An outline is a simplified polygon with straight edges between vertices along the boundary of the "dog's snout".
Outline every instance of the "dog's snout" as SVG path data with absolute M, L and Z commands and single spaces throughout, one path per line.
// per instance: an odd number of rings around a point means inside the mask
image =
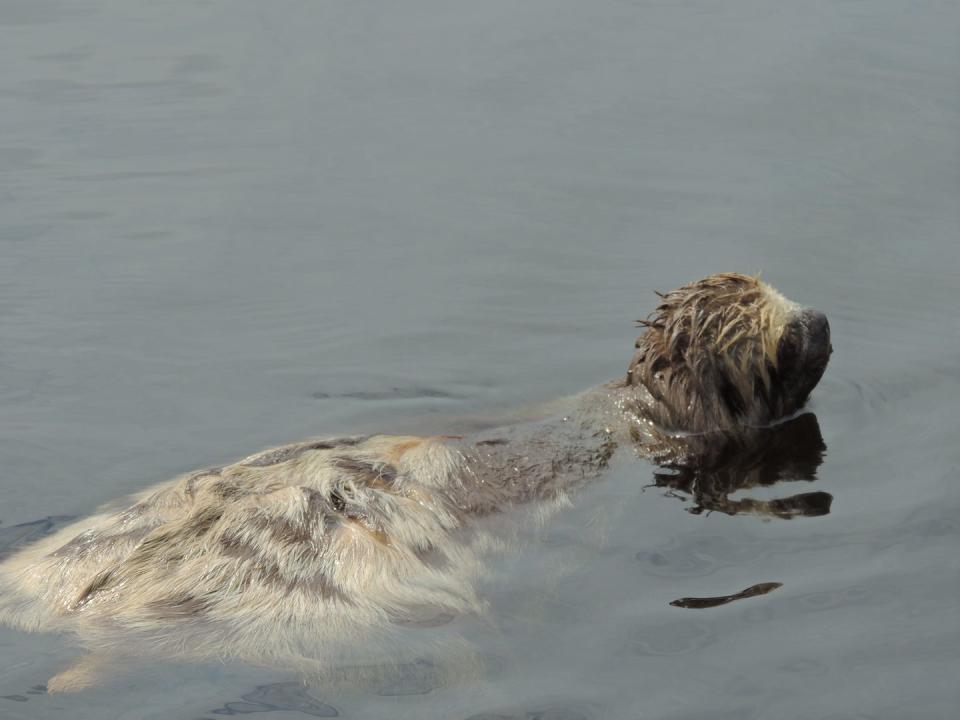
M 825 314 L 815 309 L 805 309 L 803 313 L 803 320 L 806 331 L 806 340 L 809 353 L 816 356 L 823 356 L 828 357 L 832 351 L 829 322 Z

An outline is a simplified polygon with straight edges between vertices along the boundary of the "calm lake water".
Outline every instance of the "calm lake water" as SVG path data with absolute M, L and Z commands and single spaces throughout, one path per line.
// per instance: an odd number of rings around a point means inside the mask
M 790 298 L 828 313 L 836 353 L 811 402 L 826 450 L 813 479 L 733 495 L 767 499 L 814 491 L 832 495 L 830 514 L 789 519 L 688 511 L 696 502 L 682 491 L 654 486 L 654 466 L 623 461 L 541 528 L 530 528 L 522 550 L 496 559 L 486 620 L 460 618 L 449 625 L 489 661 L 484 676 L 439 688 L 415 665 L 393 685 L 351 694 L 299 689 L 282 669 L 145 664 L 105 687 L 67 696 L 33 691 L 78 652 L 62 637 L 0 631 L 0 718 L 193 719 L 261 712 L 257 717 L 411 718 L 551 720 L 753 718 L 848 720 L 956 717 L 960 703 L 960 446 L 956 435 L 960 398 L 960 92 L 960 11 L 952 2 L 572 2 L 162 2 L 0 0 L 0 529 L 53 516 L 83 516 L 107 501 L 187 470 L 222 463 L 272 444 L 328 433 L 425 431 L 492 421 L 513 409 L 567 395 L 624 373 L 632 352 L 634 323 L 655 305 L 654 293 L 717 271 L 760 272 Z M 677 598 L 727 595 L 770 581 L 782 588 L 706 610 L 673 607 Z

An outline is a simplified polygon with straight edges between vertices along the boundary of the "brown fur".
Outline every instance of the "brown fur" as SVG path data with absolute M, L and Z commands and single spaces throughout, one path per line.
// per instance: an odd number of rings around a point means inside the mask
M 644 412 L 665 429 L 695 432 L 768 422 L 776 418 L 764 417 L 763 408 L 752 399 L 772 392 L 775 379 L 778 342 L 796 306 L 758 278 L 725 272 L 660 295 L 662 302 L 648 318 L 639 322 L 647 329 L 636 341 L 637 350 L 628 368 L 627 385 L 645 387 L 654 399 L 644 407 Z

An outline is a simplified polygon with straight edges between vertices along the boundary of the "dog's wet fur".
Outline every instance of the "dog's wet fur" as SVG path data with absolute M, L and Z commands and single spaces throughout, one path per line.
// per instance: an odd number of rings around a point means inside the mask
M 668 466 L 690 456 L 708 457 L 730 442 L 746 444 L 757 430 L 797 413 L 822 375 L 832 349 L 825 315 L 793 304 L 758 278 L 733 273 L 714 275 L 662 295 L 659 307 L 646 319 L 626 376 L 578 396 L 559 417 L 466 436 L 372 436 L 314 440 L 264 451 L 227 466 L 191 473 L 138 494 L 124 510 L 103 512 L 60 529 L 0 562 L 0 620 L 28 630 L 75 632 L 94 654 L 49 681 L 50 691 L 77 689 L 94 683 L 105 665 L 135 645 L 162 656 L 233 657 L 255 662 L 297 662 L 329 644 L 359 642 L 384 627 L 415 623 L 425 609 L 440 617 L 480 611 L 484 605 L 473 589 L 481 555 L 496 543 L 478 519 L 519 504 L 561 499 L 572 489 L 599 476 L 614 454 L 625 450 Z

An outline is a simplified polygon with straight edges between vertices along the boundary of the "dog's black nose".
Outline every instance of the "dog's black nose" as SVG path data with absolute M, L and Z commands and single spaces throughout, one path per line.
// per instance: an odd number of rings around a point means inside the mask
M 802 321 L 805 328 L 806 349 L 808 357 L 826 360 L 832 351 L 829 321 L 825 314 L 817 310 L 807 308 L 802 313 Z

